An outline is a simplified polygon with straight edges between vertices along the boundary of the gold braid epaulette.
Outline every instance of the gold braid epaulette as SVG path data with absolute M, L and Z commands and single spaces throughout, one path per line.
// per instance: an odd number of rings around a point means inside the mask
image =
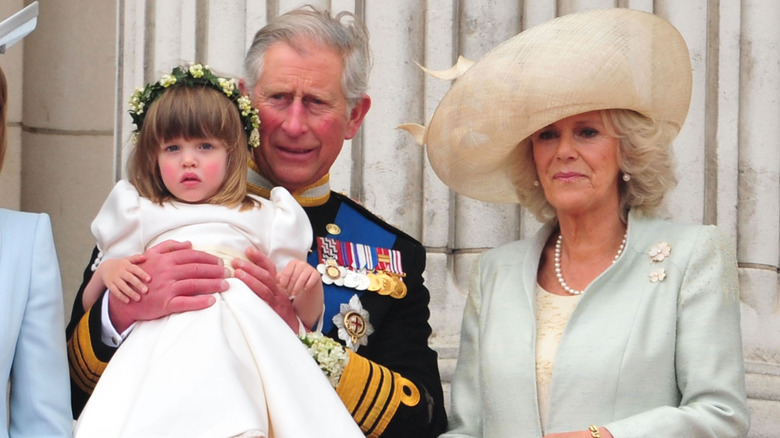
M 69 360 L 69 365 L 71 378 L 77 385 L 81 389 L 90 395 L 95 387 L 107 364 L 97 358 L 94 352 L 91 341 L 91 336 L 89 328 L 90 309 L 81 319 L 73 334 L 67 343 Z
M 420 400 L 420 391 L 411 381 L 381 365 L 375 363 L 349 350 L 349 361 L 343 372 L 337 388 L 337 392 L 356 422 L 367 437 L 380 437 L 396 413 L 401 403 L 407 406 L 416 406 Z

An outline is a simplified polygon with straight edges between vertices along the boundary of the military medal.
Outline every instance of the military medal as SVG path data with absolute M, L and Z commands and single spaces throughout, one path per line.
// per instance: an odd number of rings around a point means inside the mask
M 317 269 L 322 275 L 323 284 L 333 284 L 350 288 L 361 291 L 368 290 L 382 295 L 400 299 L 406 296 L 407 288 L 402 278 L 406 275 L 402 270 L 400 251 L 391 249 L 372 247 L 368 245 L 337 240 L 330 237 L 317 237 L 317 245 L 319 262 Z M 335 224 L 331 224 L 331 233 L 335 232 Z
M 344 284 L 346 273 L 346 269 L 337 265 L 336 261 L 332 259 L 326 259 L 324 263 L 320 263 L 316 266 L 318 271 L 322 276 L 322 282 L 325 284 L 335 284 L 340 286 Z
M 391 297 L 398 299 L 405 297 L 407 292 L 407 287 L 402 279 L 402 276 L 398 276 L 394 273 L 395 283 L 395 287 L 390 294 Z
M 357 288 L 361 283 L 359 278 L 359 274 L 351 270 L 347 270 L 345 274 L 344 281 L 344 286 L 351 288 Z
M 369 279 L 370 283 L 367 289 L 370 291 L 377 292 L 379 291 L 382 285 L 378 278 L 377 274 L 374 272 L 369 272 L 365 274 Z
M 382 271 L 377 274 L 378 280 L 380 284 L 380 288 L 377 292 L 381 295 L 388 295 L 392 292 L 395 287 L 395 282 L 390 275 L 383 271 Z
M 338 328 L 338 337 L 344 341 L 347 347 L 356 352 L 361 345 L 367 345 L 368 338 L 374 331 L 369 319 L 369 313 L 363 308 L 358 295 L 353 295 L 348 302 L 340 304 L 340 312 L 333 317 L 333 322 Z
M 343 319 L 345 330 L 350 337 L 353 344 L 357 344 L 359 339 L 365 335 L 366 329 L 366 322 L 362 315 L 355 311 L 349 311 L 344 315 Z

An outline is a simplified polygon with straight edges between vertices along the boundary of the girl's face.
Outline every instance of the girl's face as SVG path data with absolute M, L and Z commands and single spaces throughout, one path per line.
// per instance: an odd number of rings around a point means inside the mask
M 227 164 L 227 150 L 223 141 L 213 138 L 199 138 L 187 139 L 180 137 L 161 144 L 158 151 L 158 164 L 164 185 L 173 196 L 181 201 L 191 203 L 203 202 L 216 194 L 222 186 L 226 176 Z

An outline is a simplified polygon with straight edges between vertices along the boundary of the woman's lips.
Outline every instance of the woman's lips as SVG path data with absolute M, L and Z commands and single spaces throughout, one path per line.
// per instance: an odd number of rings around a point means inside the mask
M 583 175 L 579 173 L 575 172 L 559 172 L 554 175 L 554 179 L 561 181 L 567 182 L 569 181 L 573 181 L 582 177 L 583 177 Z

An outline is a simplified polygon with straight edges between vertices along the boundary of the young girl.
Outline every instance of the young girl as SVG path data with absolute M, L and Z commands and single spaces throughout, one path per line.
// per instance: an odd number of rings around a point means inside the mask
M 324 307 L 319 274 L 304 261 L 313 235 L 304 211 L 284 188 L 276 187 L 268 200 L 246 194 L 246 166 L 250 147 L 257 145 L 259 120 L 246 97 L 238 96 L 234 80 L 214 76 L 207 67 L 197 64 L 176 68 L 159 82 L 136 92 L 131 101 L 131 114 L 137 127 L 136 146 L 129 160 L 129 180 L 117 183 L 91 226 L 101 252 L 81 302 L 89 309 L 106 288 L 124 301 L 141 299 L 148 276 L 137 265 L 144 250 L 166 240 L 191 241 L 194 248 L 222 257 L 227 267 L 251 245 L 267 253 L 277 266 L 283 288 L 301 291 L 293 303 L 304 327 L 314 327 Z M 312 358 L 287 325 L 240 280 L 229 278 L 230 290 L 214 295 L 217 304 L 199 311 L 176 314 L 153 321 L 139 322 L 111 360 L 77 422 L 76 436 L 298 437 L 303 436 L 363 436 Z

